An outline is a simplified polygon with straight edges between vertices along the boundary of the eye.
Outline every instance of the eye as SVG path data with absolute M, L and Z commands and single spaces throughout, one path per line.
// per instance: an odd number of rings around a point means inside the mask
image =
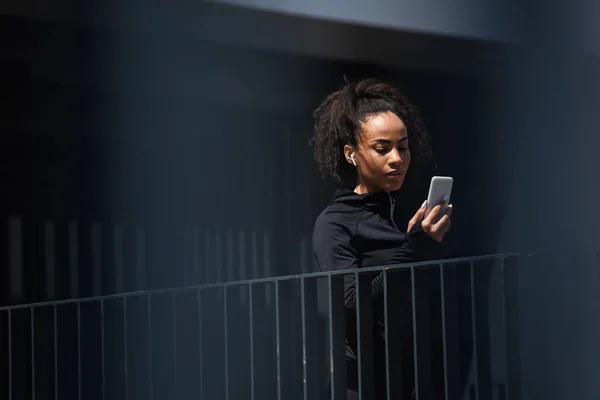
M 375 151 L 380 154 L 386 154 L 389 150 L 386 148 L 375 148 Z
M 398 150 L 404 152 L 409 150 L 409 145 L 407 141 L 405 140 L 400 143 L 398 143 Z

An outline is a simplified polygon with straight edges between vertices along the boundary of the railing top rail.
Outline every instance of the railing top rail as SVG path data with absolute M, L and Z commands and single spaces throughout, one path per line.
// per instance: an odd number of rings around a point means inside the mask
M 5 306 L 0 307 L 0 311 L 6 311 L 62 305 L 74 303 L 80 303 L 100 301 L 145 295 L 180 292 L 194 290 L 202 290 L 214 288 L 220 288 L 236 286 L 294 280 L 299 279 L 307 279 L 352 274 L 360 274 L 376 272 L 398 270 L 429 266 L 442 266 L 450 264 L 467 263 L 472 263 L 477 261 L 506 259 L 509 258 L 516 258 L 523 255 L 519 253 L 504 253 L 478 256 L 454 258 L 438 260 L 360 268 L 360 269 L 352 269 L 329 271 L 261 278 L 204 284 L 184 286 L 180 287 L 142 290 L 138 291 L 98 296 L 39 302 L 24 304 Z

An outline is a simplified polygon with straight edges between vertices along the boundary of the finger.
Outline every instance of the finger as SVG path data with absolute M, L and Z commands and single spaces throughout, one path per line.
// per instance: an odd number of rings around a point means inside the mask
M 451 221 L 452 220 L 448 219 L 446 224 L 441 227 L 441 232 L 443 237 L 450 229 L 451 227 Z
M 431 210 L 425 220 L 427 223 L 428 224 L 432 224 L 432 223 L 438 216 L 442 208 L 442 205 L 437 205 Z
M 410 232 L 412 228 L 422 220 L 425 214 L 426 208 L 426 200 L 421 206 L 421 207 L 414 215 L 411 219 L 408 224 L 408 232 Z
M 445 234 L 449 231 L 450 227 L 450 220 L 445 214 L 445 216 L 441 218 L 445 221 L 439 221 L 443 223 L 442 224 L 438 224 L 430 229 L 431 235 L 431 237 L 439 243 L 443 241 Z
M 414 220 L 418 222 L 418 221 L 422 220 L 425 215 L 426 211 L 426 209 L 424 208 L 420 208 L 415 214 L 413 217 Z
M 447 227 L 445 226 L 450 224 L 450 217 L 448 213 L 445 213 L 440 219 L 439 221 L 435 223 L 432 227 L 432 230 L 437 232 L 441 232 Z
M 445 196 L 443 199 L 442 203 L 433 208 L 429 214 L 430 215 L 427 216 L 432 218 L 427 222 L 431 223 L 440 217 L 439 215 L 442 210 L 445 212 L 450 207 L 448 204 L 449 200 L 449 196 Z
M 445 236 L 450 229 L 450 224 L 449 222 L 439 229 L 432 237 L 434 237 L 437 242 L 441 243 L 443 240 Z
M 415 215 L 411 219 L 408 224 L 408 231 L 410 232 L 414 226 L 415 226 L 423 219 L 424 215 L 424 210 L 420 210 L 415 213 Z

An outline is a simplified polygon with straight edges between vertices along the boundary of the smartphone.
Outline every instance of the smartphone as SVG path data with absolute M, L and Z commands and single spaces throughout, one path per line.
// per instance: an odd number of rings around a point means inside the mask
M 446 211 L 446 207 L 449 203 L 449 199 L 451 194 L 453 183 L 453 177 L 438 176 L 434 176 L 431 180 L 427 202 L 425 218 L 429 214 L 432 209 L 436 206 L 444 203 L 444 197 L 448 195 L 448 202 L 443 208 L 440 214 L 440 217 Z

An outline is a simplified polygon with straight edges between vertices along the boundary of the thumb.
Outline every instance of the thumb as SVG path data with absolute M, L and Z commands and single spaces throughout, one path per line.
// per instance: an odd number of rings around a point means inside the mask
M 422 219 L 424 218 L 427 207 L 427 200 L 425 200 L 422 204 L 418 211 L 415 214 L 413 218 L 418 220 L 417 222 Z
M 425 200 L 417 212 L 414 215 L 409 222 L 408 227 L 408 232 L 410 232 L 414 226 L 418 224 L 424 217 L 426 209 L 427 202 Z

